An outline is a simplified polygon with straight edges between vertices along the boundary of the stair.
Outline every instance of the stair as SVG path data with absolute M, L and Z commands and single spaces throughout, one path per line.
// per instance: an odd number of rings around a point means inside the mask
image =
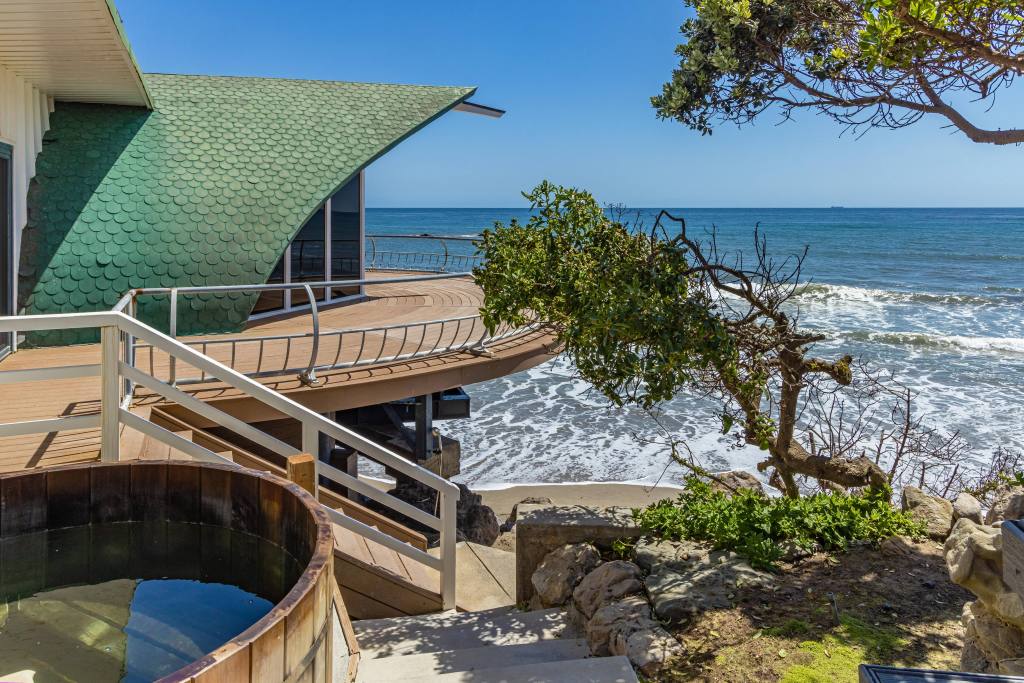
M 515 554 L 495 548 L 470 542 L 459 542 L 456 546 L 456 603 L 459 610 L 475 612 L 500 607 L 509 607 L 515 605 Z M 432 548 L 428 552 L 438 558 L 440 552 L 438 548 Z
M 503 607 L 475 612 L 451 612 L 421 616 L 358 621 L 353 623 L 360 654 L 357 683 L 396 681 L 409 683 L 637 683 L 637 678 L 625 657 L 590 658 L 587 643 L 576 635 L 563 611 L 556 609 L 528 612 Z

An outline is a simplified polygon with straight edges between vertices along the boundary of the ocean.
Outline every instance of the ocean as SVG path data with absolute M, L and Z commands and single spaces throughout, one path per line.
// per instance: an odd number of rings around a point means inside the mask
M 691 235 L 716 229 L 720 247 L 752 253 L 754 225 L 759 225 L 775 257 L 798 254 L 809 246 L 802 277 L 809 283 L 797 300 L 803 326 L 828 334 L 831 340 L 818 346 L 824 356 L 848 352 L 878 368 L 893 371 L 898 379 L 919 393 L 915 407 L 926 423 L 951 431 L 958 430 L 973 446 L 968 457 L 985 462 L 997 446 L 1024 450 L 1024 209 L 669 209 L 686 218 Z M 637 435 L 651 436 L 656 427 L 639 410 L 613 408 L 578 377 L 563 357 L 528 371 L 466 387 L 472 398 L 472 418 L 441 424 L 442 431 L 462 441 L 462 481 L 480 489 L 530 483 L 617 481 L 678 484 L 682 473 L 661 446 L 644 443 Z M 752 468 L 762 454 L 717 433 L 720 426 L 713 403 L 682 393 L 664 407 L 663 423 L 712 469 Z M 498 220 L 527 219 L 528 211 L 520 209 L 368 209 L 367 232 L 475 235 Z M 658 211 L 639 209 L 648 226 Z M 470 248 L 453 242 L 452 251 Z

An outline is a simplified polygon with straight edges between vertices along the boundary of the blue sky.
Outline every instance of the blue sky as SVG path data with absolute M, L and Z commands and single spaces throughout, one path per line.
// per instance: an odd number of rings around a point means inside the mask
M 368 169 L 368 205 L 392 207 L 510 207 L 524 204 L 519 193 L 543 179 L 588 188 L 602 201 L 654 207 L 933 206 L 1024 206 L 1024 148 L 976 145 L 933 118 L 901 131 L 872 131 L 857 140 L 826 119 L 807 113 L 781 126 L 771 113 L 746 128 L 720 127 L 710 138 L 656 118 L 648 100 L 671 74 L 679 27 L 687 12 L 680 0 L 517 0 L 513 2 L 381 0 L 370 2 L 235 0 L 116 0 L 141 67 L 146 71 L 478 86 L 476 101 L 509 110 L 499 121 L 452 112 L 395 149 Z M 1024 84 L 1002 94 L 992 113 L 975 112 L 978 124 L 1024 126 Z

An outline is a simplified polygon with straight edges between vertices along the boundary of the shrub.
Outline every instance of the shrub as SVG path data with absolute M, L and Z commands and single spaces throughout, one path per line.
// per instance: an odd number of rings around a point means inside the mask
M 854 541 L 878 542 L 893 535 L 922 536 L 922 526 L 891 505 L 891 491 L 883 487 L 856 493 L 828 492 L 797 499 L 787 497 L 771 498 L 751 490 L 739 490 L 731 496 L 715 490 L 706 481 L 693 477 L 687 479 L 685 490 L 675 501 L 665 499 L 633 514 L 642 530 L 653 535 L 673 540 L 685 539 L 708 542 L 718 549 L 730 550 L 746 556 L 753 566 L 771 569 L 783 554 L 782 544 L 788 541 L 809 552 L 817 545 L 826 550 L 844 550 Z

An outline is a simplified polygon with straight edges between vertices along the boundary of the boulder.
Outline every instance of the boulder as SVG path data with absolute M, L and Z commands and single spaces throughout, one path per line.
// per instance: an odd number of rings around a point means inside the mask
M 756 570 L 734 553 L 716 551 L 708 554 L 705 560 L 685 569 L 670 565 L 664 567 L 650 574 L 644 582 L 655 613 L 661 619 L 673 622 L 688 622 L 696 615 L 709 610 L 730 608 L 737 589 L 749 587 L 769 588 L 773 582 L 771 575 Z
M 966 518 L 978 524 L 982 524 L 982 507 L 980 501 L 972 495 L 962 491 L 953 502 L 953 514 L 954 522 L 961 518 Z
M 905 536 L 894 536 L 884 539 L 879 545 L 879 549 L 883 554 L 896 557 L 901 556 L 908 556 L 918 551 L 913 540 Z
M 651 572 L 665 568 L 674 568 L 682 570 L 690 569 L 707 560 L 710 550 L 706 545 L 690 541 L 675 541 L 661 540 L 644 537 L 639 540 L 634 549 L 635 562 L 646 571 Z
M 547 607 L 561 606 L 570 599 L 575 588 L 584 577 L 601 562 L 599 551 L 591 544 L 581 543 L 562 546 L 546 555 L 532 576 L 531 581 L 542 606 Z
M 735 470 L 715 474 L 713 479 L 710 482 L 712 489 L 730 495 L 741 489 L 746 489 L 751 490 L 763 495 L 764 491 L 762 483 L 756 476 L 749 472 L 742 470 Z
M 512 530 L 516 523 L 518 516 L 520 506 L 547 505 L 551 505 L 553 501 L 547 497 L 527 497 L 513 505 L 508 517 L 501 527 L 501 532 L 508 532 Z
M 1015 485 L 1000 488 L 996 494 L 993 504 L 985 516 L 985 523 L 990 525 L 1006 519 L 1019 519 L 1024 518 L 1024 487 Z
M 461 495 L 457 504 L 456 519 L 457 528 L 465 540 L 488 546 L 492 545 L 497 539 L 500 534 L 500 527 L 494 511 L 488 506 L 483 504 L 481 496 L 472 492 L 469 488 L 462 484 L 459 484 Z
M 1024 629 L 1024 600 L 1003 582 L 1003 560 L 1001 528 L 977 524 L 966 518 L 961 518 L 955 525 L 944 546 L 945 559 L 951 580 L 974 593 L 991 613 L 1008 623 Z
M 1004 675 L 1019 675 L 1024 673 L 1024 633 L 1018 628 L 1004 622 L 987 610 L 979 600 L 965 604 L 961 621 L 965 627 L 965 645 L 961 663 L 978 667 L 980 659 L 985 663 L 981 665 L 981 670 Z M 974 671 L 979 669 L 973 668 L 968 670 Z
M 658 624 L 650 621 L 635 629 L 615 629 L 609 643 L 609 651 L 611 655 L 627 657 L 631 663 L 644 677 L 655 678 L 667 664 L 683 655 L 685 651 L 680 643 Z
M 642 575 L 640 568 L 631 562 L 617 560 L 602 564 L 585 576 L 573 591 L 573 602 L 584 618 L 589 619 L 596 610 L 608 603 L 629 595 L 639 593 L 643 590 Z
M 902 499 L 902 509 L 912 518 L 924 525 L 927 535 L 934 540 L 944 541 L 948 535 L 953 524 L 953 506 L 951 502 L 940 497 L 930 495 L 915 487 L 909 486 L 903 488 Z
M 652 627 L 658 624 L 651 619 L 651 609 L 646 599 L 641 596 L 635 595 L 608 604 L 598 609 L 586 623 L 584 633 L 592 654 L 596 656 L 608 656 L 610 652 L 609 646 L 613 633 L 629 632 L 645 626 Z

